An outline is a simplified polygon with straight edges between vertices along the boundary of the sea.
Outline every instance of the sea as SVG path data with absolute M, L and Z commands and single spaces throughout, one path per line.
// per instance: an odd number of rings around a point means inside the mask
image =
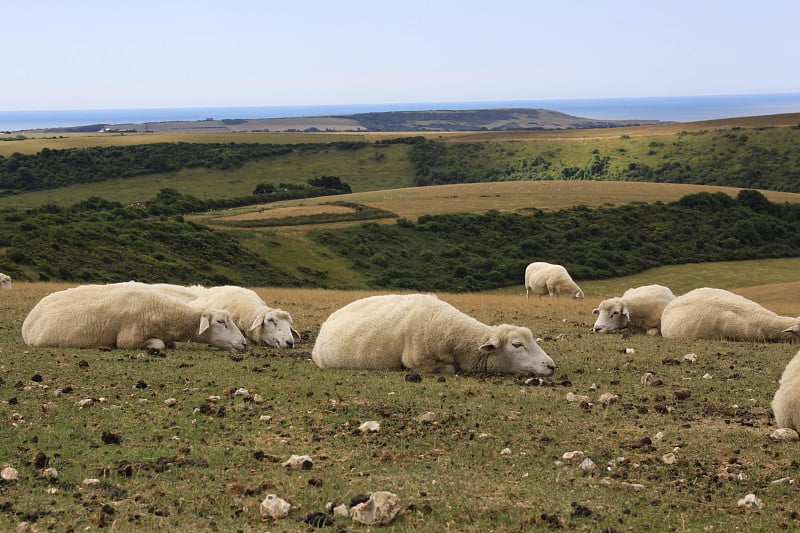
M 313 117 L 375 112 L 441 110 L 487 109 L 512 107 L 546 109 L 584 118 L 603 120 L 655 120 L 673 122 L 685 122 L 738 117 L 800 112 L 800 92 L 774 94 L 714 95 L 690 96 L 529 100 L 454 102 L 430 102 L 377 104 L 213 107 L 120 109 L 0 111 L 0 132 L 14 132 L 30 130 L 96 125 L 202 120 Z

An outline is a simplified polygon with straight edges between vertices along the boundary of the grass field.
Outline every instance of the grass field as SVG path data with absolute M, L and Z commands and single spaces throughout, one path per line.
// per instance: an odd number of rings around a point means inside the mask
M 530 326 L 559 367 L 553 377 L 533 382 L 510 376 L 423 376 L 420 382 L 407 381 L 404 372 L 321 371 L 307 358 L 322 320 L 335 309 L 370 292 L 255 288 L 269 303 L 290 311 L 304 341 L 294 350 L 254 348 L 241 357 L 190 344 L 156 358 L 133 350 L 82 350 L 25 347 L 18 332 L 27 311 L 44 295 L 67 285 L 19 283 L 0 297 L 5 322 L 0 327 L 0 393 L 4 414 L 0 432 L 0 463 L 18 469 L 19 480 L 0 483 L 0 529 L 11 530 L 25 520 L 40 530 L 307 531 L 306 516 L 370 491 L 387 490 L 401 497 L 404 510 L 390 525 L 375 529 L 332 517 L 337 531 L 524 531 L 557 529 L 599 531 L 771 531 L 798 528 L 796 443 L 774 442 L 767 437 L 774 428 L 769 405 L 784 365 L 797 350 L 797 345 L 704 341 L 667 341 L 659 337 L 590 334 L 592 310 L 602 297 L 589 292 L 586 301 L 530 299 L 518 294 L 441 294 L 442 298 L 487 323 L 507 322 Z M 274 523 L 260 518 L 259 503 L 271 492 L 293 504 L 288 517 Z M 289 470 L 281 465 L 293 454 L 310 455 L 314 464 L 309 470 Z M 752 492 L 763 502 L 763 509 L 739 508 L 737 501 Z M 800 314 L 800 300 L 784 292 L 786 313 Z M 379 421 L 380 431 L 365 434 L 357 429 L 364 421 Z M 594 463 L 581 468 L 581 459 L 565 459 L 563 454 L 576 451 Z M 682 276 L 718 276 L 700 265 Z M 603 392 L 618 396 L 611 404 L 599 400 Z M 48 467 L 57 469 L 57 478 L 44 478 Z M 647 371 L 655 381 L 641 383 Z M 569 393 L 585 397 L 569 402 Z M 695 363 L 683 357 L 695 353 Z
M 511 182 L 479 183 L 417 187 L 361 192 L 338 196 L 335 200 L 367 205 L 392 212 L 401 217 L 413 220 L 424 214 L 463 213 L 484 213 L 489 210 L 497 210 L 503 212 L 523 212 L 531 208 L 553 211 L 583 204 L 591 208 L 619 206 L 635 202 L 673 202 L 684 196 L 701 192 L 723 192 L 734 198 L 741 189 L 729 187 L 661 183 L 590 181 L 516 181 Z M 323 204 L 332 200 L 324 197 L 299 200 L 293 200 L 240 208 L 224 212 L 222 216 L 242 216 L 246 213 L 255 218 L 260 213 L 265 219 L 276 216 L 270 210 L 309 205 L 309 211 L 314 212 Z M 770 201 L 778 203 L 800 203 L 800 194 L 774 191 L 761 191 Z M 208 214 L 201 217 L 207 220 Z

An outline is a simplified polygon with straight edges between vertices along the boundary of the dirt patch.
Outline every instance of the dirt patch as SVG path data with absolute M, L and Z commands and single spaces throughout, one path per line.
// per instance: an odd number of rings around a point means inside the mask
M 337 205 L 311 205 L 309 206 L 294 206 L 271 209 L 259 209 L 250 212 L 224 217 L 220 217 L 216 220 L 225 220 L 229 221 L 236 220 L 256 220 L 305 216 L 324 214 L 345 214 L 355 212 L 355 208 Z

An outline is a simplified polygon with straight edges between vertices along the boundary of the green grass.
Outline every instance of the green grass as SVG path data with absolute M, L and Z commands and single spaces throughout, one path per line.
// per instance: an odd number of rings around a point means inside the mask
M 387 490 L 401 496 L 405 509 L 385 531 L 527 531 L 548 529 L 630 531 L 776 530 L 797 528 L 800 509 L 793 484 L 772 482 L 788 477 L 797 480 L 796 443 L 772 442 L 767 435 L 774 429 L 769 406 L 780 373 L 797 346 L 712 341 L 682 342 L 642 336 L 592 335 L 592 302 L 555 302 L 500 295 L 440 295 L 485 322 L 507 321 L 531 326 L 559 367 L 543 386 L 530 386 L 511 376 L 424 376 L 420 383 L 405 381 L 403 372 L 321 371 L 305 357 L 326 314 L 363 293 L 258 289 L 264 297 L 290 311 L 306 340 L 290 352 L 256 348 L 241 358 L 190 344 L 159 358 L 124 350 L 103 351 L 25 347 L 17 333 L 28 308 L 56 285 L 20 284 L 0 304 L 7 318 L 0 332 L 0 391 L 5 413 L 0 430 L 1 462 L 20 471 L 18 482 L 0 483 L 0 529 L 12 530 L 25 519 L 41 530 L 79 530 L 308 531 L 297 519 L 365 492 Z M 275 493 L 294 505 L 289 517 L 276 523 L 262 521 L 257 508 L 268 493 Z M 315 462 L 310 470 L 287 471 L 281 464 L 292 454 L 309 454 Z M 597 465 L 588 472 L 562 455 L 579 449 Z M 766 504 L 762 510 L 739 509 L 736 502 L 752 492 Z M 40 478 L 44 459 L 59 472 L 55 482 Z M 382 424 L 378 433 L 361 434 L 357 426 L 372 419 Z M 356 530 L 369 529 L 336 517 L 334 528 Z M 566 401 L 569 392 L 589 396 L 591 404 Z M 642 385 L 644 372 L 653 372 L 661 385 Z M 616 403 L 603 404 L 598 397 L 605 392 L 620 396 Z M 434 412 L 433 423 L 418 422 L 419 415 Z M 96 488 L 82 486 L 88 477 L 101 480 Z M 75 404 L 86 397 L 99 400 L 82 408 Z M 661 459 L 670 452 L 678 458 L 671 466 Z M 698 355 L 695 364 L 682 359 L 690 352 Z

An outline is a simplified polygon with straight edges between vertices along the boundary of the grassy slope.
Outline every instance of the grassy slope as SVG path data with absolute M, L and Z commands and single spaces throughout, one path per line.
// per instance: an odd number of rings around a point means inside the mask
M 226 170 L 199 168 L 185 169 L 175 172 L 85 184 L 79 184 L 54 190 L 38 191 L 0 198 L 0 207 L 24 209 L 54 202 L 64 206 L 72 205 L 91 196 L 127 202 L 140 201 L 153 198 L 161 188 L 173 188 L 198 198 L 224 198 L 250 195 L 259 183 L 306 183 L 308 179 L 325 175 L 334 175 L 351 184 L 355 191 L 366 191 L 387 188 L 407 187 L 412 184 L 413 172 L 405 157 L 407 145 L 371 146 L 357 151 L 332 149 L 319 152 L 301 155 L 294 153 L 269 159 L 252 161 L 234 169 Z
M 591 206 L 620 205 L 635 201 L 671 201 L 693 192 L 722 190 L 735 196 L 737 189 L 666 184 L 566 181 L 534 182 L 505 182 L 405 189 L 411 182 L 414 173 L 404 157 L 407 145 L 383 145 L 355 151 L 331 150 L 302 157 L 293 154 L 266 161 L 251 162 L 240 168 L 223 172 L 194 169 L 168 174 L 102 183 L 0 198 L 0 207 L 28 207 L 50 202 L 69 205 L 91 195 L 129 201 L 151 197 L 161 188 L 172 187 L 201 198 L 247 195 L 261 182 L 303 182 L 310 177 L 328 174 L 341 176 L 356 192 L 343 199 L 381 208 L 410 219 L 429 213 L 452 212 L 484 212 L 489 209 L 524 212 L 525 208 L 556 209 L 578 204 Z M 544 132 L 515 132 L 429 135 L 449 141 L 490 142 L 481 154 L 497 161 L 527 159 L 541 153 L 557 153 L 564 164 L 584 165 L 594 151 L 614 153 L 613 164 L 641 157 L 657 157 L 643 155 L 653 141 L 664 144 L 663 151 L 682 141 L 677 132 L 768 126 L 775 129 L 755 131 L 750 136 L 779 136 L 782 126 L 796 125 L 800 116 L 778 116 L 607 130 Z M 247 233 L 248 244 L 266 253 L 277 266 L 295 273 L 302 267 L 310 272 L 300 276 L 313 286 L 321 278 L 335 288 L 364 288 L 362 279 L 325 250 L 310 244 L 301 228 L 275 228 Z M 0 150 L 16 145 L 21 151 L 98 144 L 131 143 L 160 141 L 235 142 L 324 142 L 354 138 L 372 141 L 396 137 L 400 134 L 339 135 L 321 134 L 174 134 L 170 135 L 81 136 L 0 143 Z M 769 200 L 797 202 L 800 195 L 766 191 Z M 311 205 L 327 201 L 321 198 L 264 206 L 270 208 L 288 205 Z M 692 142 L 704 141 L 707 135 L 688 136 Z M 234 211 L 239 213 L 262 208 L 256 207 Z M 207 221 L 208 213 L 197 217 Z

